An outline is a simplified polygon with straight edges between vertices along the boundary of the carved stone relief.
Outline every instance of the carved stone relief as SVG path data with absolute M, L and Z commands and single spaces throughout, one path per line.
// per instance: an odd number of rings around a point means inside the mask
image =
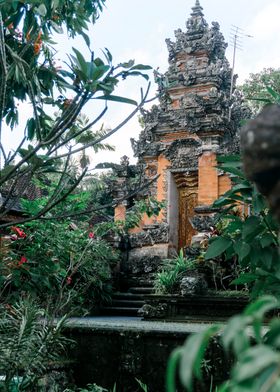
M 201 143 L 193 139 L 185 139 L 183 140 L 176 140 L 165 150 L 164 154 L 171 163 L 173 169 L 178 168 L 198 168 L 198 157 L 200 154 L 200 149 Z

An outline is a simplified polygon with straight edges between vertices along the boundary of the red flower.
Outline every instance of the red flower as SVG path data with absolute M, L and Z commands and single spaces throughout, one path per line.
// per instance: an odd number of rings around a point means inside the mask
M 17 227 L 13 226 L 11 229 L 16 233 L 18 237 L 22 238 L 26 238 L 26 235 L 24 231 Z
M 72 279 L 69 275 L 66 279 L 66 284 L 69 285 L 72 283 Z
M 89 232 L 88 238 L 89 237 L 91 239 L 93 239 L 95 235 L 94 236 L 94 232 Z
M 18 266 L 20 266 L 25 263 L 28 262 L 27 258 L 25 256 L 21 256 L 21 258 L 19 262 L 18 261 Z

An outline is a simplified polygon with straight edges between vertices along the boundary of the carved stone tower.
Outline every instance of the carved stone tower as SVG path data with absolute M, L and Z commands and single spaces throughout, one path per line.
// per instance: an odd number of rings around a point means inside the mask
M 213 22 L 210 27 L 204 18 L 203 9 L 197 0 L 186 25 L 186 33 L 179 29 L 175 31 L 175 41 L 166 40 L 169 54 L 169 69 L 163 76 L 155 70 L 155 76 L 161 95 L 159 105 L 153 106 L 151 110 L 142 112 L 145 126 L 138 141 L 132 141 L 134 152 L 145 171 L 145 175 L 150 179 L 158 173 L 159 177 L 149 192 L 160 201 L 166 201 L 166 207 L 157 219 L 150 220 L 144 217 L 138 234 L 139 238 L 151 238 L 150 244 L 147 240 L 141 253 L 156 254 L 161 257 L 167 257 L 170 249 L 179 250 L 191 244 L 193 236 L 206 228 L 202 224 L 209 221 L 213 212 L 211 208 L 212 203 L 231 186 L 230 179 L 225 175 L 217 170 L 217 154 L 227 154 L 238 151 L 237 124 L 240 119 L 240 106 L 235 104 L 230 98 L 231 70 L 225 55 L 226 44 L 217 22 Z M 156 231 L 165 235 L 156 236 Z

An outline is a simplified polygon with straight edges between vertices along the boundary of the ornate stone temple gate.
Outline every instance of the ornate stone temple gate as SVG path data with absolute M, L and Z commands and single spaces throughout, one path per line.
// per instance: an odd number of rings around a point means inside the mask
M 221 195 L 231 187 L 231 180 L 217 169 L 217 155 L 237 153 L 239 148 L 238 133 L 238 126 L 245 113 L 237 96 L 230 97 L 231 77 L 231 69 L 225 55 L 226 43 L 216 21 L 210 27 L 204 18 L 201 4 L 197 0 L 186 25 L 186 33 L 179 29 L 175 31 L 175 41 L 166 40 L 169 56 L 169 68 L 164 75 L 155 70 L 155 77 L 160 93 L 159 105 L 154 105 L 149 111 L 143 110 L 144 127 L 138 141 L 132 140 L 134 152 L 148 179 L 160 175 L 149 189 L 149 194 L 158 200 L 166 202 L 166 206 L 158 217 L 151 220 L 143 216 L 142 225 L 131 236 L 131 248 L 129 258 L 134 266 L 146 257 L 150 263 L 152 258 L 166 258 L 173 252 L 191 245 L 194 236 L 209 229 L 209 224 L 213 216 L 212 203 Z

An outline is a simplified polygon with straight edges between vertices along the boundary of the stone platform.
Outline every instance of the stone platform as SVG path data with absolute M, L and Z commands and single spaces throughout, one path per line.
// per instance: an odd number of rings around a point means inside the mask
M 189 323 L 187 322 L 144 321 L 139 317 L 126 317 L 104 316 L 101 317 L 97 316 L 95 317 L 73 317 L 68 319 L 67 326 L 68 329 L 80 329 L 92 331 L 99 330 L 116 331 L 114 330 L 136 331 L 149 333 L 150 332 L 173 333 L 180 333 L 184 334 L 188 333 L 199 332 L 212 325 L 214 322 L 206 322 L 202 324 L 194 321 Z
M 87 317 L 83 318 L 70 318 L 67 325 L 67 335 L 78 343 L 69 351 L 70 359 L 75 361 L 73 372 L 75 383 L 81 387 L 93 382 L 111 390 L 116 382 L 118 392 L 140 392 L 136 378 L 147 384 L 149 392 L 165 392 L 165 377 L 167 361 L 173 349 L 183 344 L 186 338 L 193 332 L 199 332 L 208 327 L 212 323 L 184 322 L 144 321 L 136 317 Z M 208 357 L 213 364 L 220 363 L 217 370 L 214 365 L 211 373 L 213 378 L 218 384 L 225 376 L 225 369 L 223 354 L 217 342 L 213 342 L 208 353 Z M 204 392 L 209 391 L 210 379 L 208 375 L 204 381 L 204 385 L 197 387 L 196 391 Z

